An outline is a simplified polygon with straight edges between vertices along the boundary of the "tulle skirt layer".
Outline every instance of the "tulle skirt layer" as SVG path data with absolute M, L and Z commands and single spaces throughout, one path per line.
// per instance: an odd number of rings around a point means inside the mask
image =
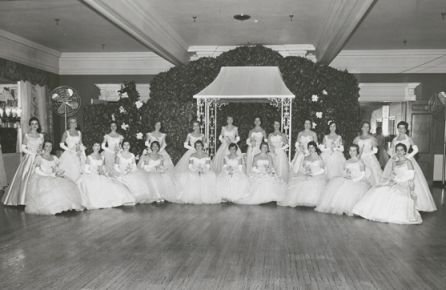
M 104 152 L 105 166 L 107 171 L 109 175 L 115 177 L 119 175 L 119 174 L 115 169 L 116 153 L 112 152 L 109 152 L 105 150 Z
M 301 175 L 291 178 L 289 182 L 285 197 L 281 200 L 278 204 L 282 206 L 297 207 L 295 206 L 304 206 L 313 207 L 317 205 L 324 190 L 326 185 L 326 178 L 325 174 L 319 174 L 321 175 L 311 176 Z
M 165 167 L 167 171 L 171 171 L 174 167 L 174 165 L 170 156 L 167 152 L 167 151 L 163 149 L 158 153 L 161 154 L 163 157 L 164 163 L 164 167 Z
M 224 165 L 224 159 L 229 153 L 228 144 L 224 143 L 222 143 L 218 149 L 215 155 L 212 160 L 212 167 L 214 171 L 218 174 L 221 172 Z M 239 148 L 237 151 L 237 155 L 241 155 L 242 154 Z
M 14 206 L 21 205 L 25 205 L 26 194 L 29 189 L 29 182 L 35 168 L 34 161 L 36 155 L 30 154 L 26 154 L 23 158 L 19 165 L 9 186 L 2 199 L 2 202 L 6 205 L 10 205 Z
M 85 208 L 90 209 L 110 208 L 125 205 L 135 205 L 135 199 L 126 187 L 115 180 L 102 175 L 90 174 L 84 174 L 79 179 L 77 183 L 80 190 L 82 203 Z
M 58 177 L 42 176 L 35 174 L 31 177 L 30 184 L 30 188 L 26 196 L 26 203 L 25 212 L 31 214 L 48 215 L 52 215 L 66 211 L 74 210 L 79 211 L 83 209 L 79 190 L 75 183 L 68 179 Z
M 294 157 L 291 163 L 290 170 L 291 168 L 290 176 L 297 176 L 302 165 L 305 157 L 305 154 L 302 152 L 297 152 Z
M 244 173 L 240 172 L 233 173 L 232 175 L 228 174 L 226 171 L 222 171 L 217 178 L 217 183 L 216 188 L 218 196 L 221 200 L 230 202 L 237 203 L 248 197 L 250 193 L 249 190 L 249 179 Z
M 78 180 L 81 175 L 81 169 L 85 161 L 85 155 L 83 152 L 79 155 L 78 153 L 69 151 L 64 151 L 61 156 L 60 159 L 60 166 L 59 166 L 64 172 L 64 176 L 75 182 Z
M 382 170 L 378 161 L 375 155 L 373 154 L 366 154 L 361 156 L 361 160 L 364 162 L 366 169 L 366 176 L 369 182 L 372 186 L 379 184 L 381 182 L 382 174 Z
M 179 195 L 173 179 L 169 173 L 165 172 L 166 173 L 146 173 L 147 177 L 147 181 L 149 185 L 150 191 L 155 196 L 160 200 L 165 200 L 176 203 L 181 202 L 179 199 Z
M 290 165 L 289 164 L 288 157 L 285 151 L 281 149 L 277 149 L 279 150 L 275 150 L 273 154 L 271 154 L 273 161 L 276 173 L 283 181 L 287 182 L 289 177 L 289 169 Z
M 253 162 L 254 156 L 261 152 L 258 146 L 255 147 L 249 146 L 247 151 L 246 158 L 246 171 L 249 175 L 251 173 L 252 169 Z
M 215 173 L 211 171 L 201 174 L 194 172 L 189 171 L 181 174 L 178 177 L 178 188 L 180 192 L 179 198 L 182 202 L 186 203 L 197 204 L 212 204 L 218 203 L 222 202 L 216 192 L 216 177 Z
M 320 155 L 323 160 L 326 168 L 326 175 L 329 180 L 335 177 L 338 177 L 343 176 L 344 166 L 345 161 L 346 161 L 343 153 L 338 151 L 333 151 L 335 152 L 324 152 Z
M 189 160 L 192 154 L 196 152 L 195 149 L 188 149 L 190 150 L 186 151 L 177 163 L 174 168 L 174 174 L 179 175 L 183 174 L 189 171 L 188 167 L 189 165 Z
M 0 190 L 7 186 L 7 178 L 4 163 L 3 156 L 0 148 Z
M 409 186 L 406 182 L 401 184 L 375 187 L 369 190 L 364 196 L 353 208 L 353 214 L 358 215 L 366 219 L 375 221 L 402 224 L 418 224 L 423 222 L 419 213 L 416 209 L 414 200 L 410 196 Z
M 148 179 L 148 174 L 144 171 L 139 169 L 135 171 L 118 177 L 117 180 L 123 184 L 129 191 L 136 201 L 136 203 L 152 203 L 161 200 L 161 195 L 155 193 L 153 189 L 151 184 Z
M 249 205 L 261 204 L 278 201 L 282 199 L 284 195 L 286 187 L 285 183 L 276 175 L 265 174 L 257 173 L 252 173 L 249 179 L 250 188 L 248 196 L 244 198 L 239 200 L 238 203 L 243 204 L 251 204 Z
M 329 213 L 341 215 L 344 214 L 351 216 L 352 215 L 352 210 L 355 205 L 364 195 L 368 190 L 370 186 L 367 182 L 357 181 L 356 182 L 342 177 L 338 177 L 332 179 L 327 185 L 322 195 L 318 205 L 315 210 L 319 212 Z

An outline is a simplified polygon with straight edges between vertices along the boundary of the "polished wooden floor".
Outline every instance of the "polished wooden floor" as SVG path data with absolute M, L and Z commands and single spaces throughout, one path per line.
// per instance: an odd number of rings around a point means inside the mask
M 295 209 L 272 206 L 246 206 L 224 205 L 202 206 L 166 204 L 162 205 L 139 205 L 135 207 L 93 211 L 55 216 L 31 216 L 16 208 L 0 207 L 0 289 L 368 289 L 446 289 L 446 210 L 443 206 L 435 214 L 423 214 L 424 224 L 416 226 L 405 226 L 370 222 L 362 219 L 321 214 L 308 209 Z

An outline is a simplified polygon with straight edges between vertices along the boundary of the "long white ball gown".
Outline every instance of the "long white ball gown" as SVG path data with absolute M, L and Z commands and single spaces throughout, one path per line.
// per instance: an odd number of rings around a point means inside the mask
M 34 172 L 35 166 L 34 161 L 39 152 L 42 148 L 44 141 L 44 135 L 39 133 L 38 137 L 34 137 L 29 134 L 24 134 L 24 143 L 21 148 L 21 151 L 25 154 L 21 161 L 7 190 L 2 199 L 2 203 L 6 205 L 10 205 L 14 206 L 21 205 L 25 205 L 26 195 L 29 189 L 29 181 L 31 176 Z
M 157 197 L 152 191 L 145 172 L 141 169 L 138 169 L 136 163 L 136 159 L 133 153 L 129 153 L 129 157 L 124 157 L 122 153 L 118 153 L 116 161 L 115 169 L 119 174 L 117 178 L 118 181 L 125 185 L 125 187 L 129 190 L 131 194 L 135 199 L 136 203 L 151 203 L 157 201 Z
M 178 176 L 179 180 L 178 187 L 180 194 L 179 198 L 183 203 L 200 204 L 211 204 L 220 203 L 221 199 L 219 198 L 215 187 L 216 183 L 216 174 L 211 170 L 210 159 L 209 157 L 205 157 L 199 158 L 192 155 L 189 159 L 188 171 L 182 173 Z
M 370 186 L 365 176 L 365 171 L 361 171 L 361 161 L 354 162 L 345 162 L 345 177 L 336 177 L 330 180 L 323 193 L 318 205 L 315 210 L 319 212 L 329 213 L 341 215 L 344 214 L 351 216 L 353 215 L 352 210 L 355 205 L 363 196 L 369 190 Z
M 326 186 L 326 177 L 322 159 L 313 160 L 313 161 L 306 158 L 303 162 L 297 176 L 291 177 L 285 197 L 280 202 L 279 200 L 278 205 L 292 207 L 301 206 L 316 207 Z
M 246 160 L 246 169 L 248 174 L 250 174 L 252 170 L 254 156 L 260 153 L 261 152 L 260 147 L 261 143 L 264 141 L 265 137 L 263 131 L 255 131 L 257 132 L 252 131 L 246 142 L 248 146 Z M 254 141 L 250 140 L 253 139 Z
M 101 156 L 101 159 L 94 158 L 91 155 L 87 157 L 87 161 L 84 172 L 77 182 L 81 195 L 82 205 L 88 209 L 95 209 L 108 208 L 126 205 L 135 205 L 135 199 L 126 187 L 117 181 L 106 176 L 105 158 Z
M 219 138 L 221 144 L 212 160 L 212 164 L 213 168 L 217 174 L 221 172 L 223 168 L 225 159 L 229 152 L 228 146 L 232 143 L 237 143 L 241 140 L 238 134 L 238 128 L 234 126 L 230 131 L 225 125 L 221 131 Z M 237 153 L 241 155 L 241 150 L 240 152 L 239 148 Z
M 243 204 L 248 204 L 252 205 L 261 204 L 278 201 L 282 199 L 286 188 L 286 184 L 278 176 L 275 172 L 275 170 L 271 160 L 265 159 L 255 159 L 252 168 L 251 172 L 249 175 L 249 182 L 250 186 L 249 195 L 244 198 L 239 200 L 238 203 Z
M 342 143 L 342 137 L 338 135 L 334 139 L 327 135 L 325 135 L 323 144 L 320 147 L 322 151 L 321 157 L 324 161 L 326 172 L 327 177 L 329 180 L 335 177 L 343 176 L 344 170 L 344 164 L 346 160 L 343 153 L 344 151 L 344 147 Z
M 48 215 L 52 215 L 66 211 L 74 210 L 79 211 L 83 209 L 79 190 L 75 183 L 70 180 L 56 175 L 59 170 L 57 157 L 53 156 L 53 160 L 48 160 L 38 156 L 36 159 L 37 168 L 36 166 L 35 171 L 30 180 L 30 188 L 26 196 L 26 203 L 25 212 L 31 214 Z
M 156 141 L 160 144 L 159 155 L 160 153 L 163 157 L 164 168 L 168 171 L 174 168 L 174 165 L 169 154 L 167 153 L 166 149 L 167 145 L 166 140 L 166 134 L 164 133 L 160 133 L 160 136 L 156 136 L 152 133 L 150 132 L 146 134 L 146 139 L 147 139 L 145 144 L 147 147 L 147 153 L 148 151 L 149 153 L 152 142 Z
M 157 201 L 166 200 L 172 202 L 179 202 L 179 199 L 174 181 L 164 164 L 163 155 L 158 155 L 162 158 L 157 159 L 153 159 L 149 157 L 150 156 L 145 154 L 143 162 L 141 165 L 147 175 L 146 179 L 149 185 L 150 191 L 157 199 Z
M 317 144 L 317 140 L 315 140 L 313 136 L 309 135 L 305 135 L 301 134 L 297 139 L 295 145 L 296 152 L 294 157 L 291 163 L 291 168 L 294 175 L 298 174 L 303 162 L 304 158 L 309 155 L 308 148 L 308 143 L 312 141 L 316 142 Z
M 183 155 L 177 163 L 174 169 L 174 173 L 177 174 L 181 174 L 187 172 L 188 172 L 189 164 L 189 159 L 192 154 L 196 152 L 195 148 L 194 147 L 195 143 L 199 140 L 203 142 L 204 142 L 204 135 L 200 133 L 200 136 L 196 137 L 191 134 L 193 133 L 189 133 L 186 139 L 190 141 L 184 143 L 184 148 L 188 149 Z
M 64 176 L 76 182 L 81 175 L 84 164 L 86 159 L 85 154 L 85 147 L 81 144 L 82 136 L 79 130 L 77 136 L 71 136 L 68 130 L 66 134 L 67 137 L 65 141 L 66 145 L 66 149 L 62 154 L 60 158 L 60 167 L 64 172 Z
M 359 146 L 361 154 L 360 157 L 364 163 L 366 167 L 366 175 L 370 184 L 373 186 L 381 182 L 382 175 L 382 170 L 378 161 L 375 155 L 377 151 L 376 143 L 373 137 L 368 138 L 364 139 L 358 137 L 352 142 Z
M 289 175 L 289 167 L 290 167 L 287 154 L 285 150 L 290 146 L 284 143 L 284 139 L 282 135 L 276 135 L 270 134 L 269 140 L 270 142 L 271 153 L 276 173 L 283 181 L 287 182 Z
M 229 158 L 228 154 L 224 159 L 224 164 L 221 173 L 217 177 L 217 183 L 216 188 L 219 198 L 224 201 L 229 201 L 234 203 L 238 203 L 239 201 L 244 199 L 249 196 L 249 181 L 247 176 L 244 172 L 242 163 L 243 163 L 241 155 L 234 158 Z
M 4 164 L 4 163 L 1 146 L 0 147 L 0 190 L 7 186 L 7 178 L 5 169 Z
M 369 190 L 360 201 L 356 204 L 352 210 L 353 214 L 358 215 L 366 219 L 375 221 L 402 224 L 419 224 L 423 222 L 419 213 L 416 209 L 414 200 L 410 196 L 409 182 L 413 180 L 415 172 L 408 168 L 407 161 L 401 165 L 397 165 L 393 160 L 388 161 L 392 163 L 392 175 L 387 183 L 383 185 L 378 185 Z
M 392 141 L 391 149 L 389 153 L 393 156 L 395 154 L 394 149 L 397 144 L 401 143 L 406 145 L 407 149 L 412 148 L 413 151 L 405 156 L 411 161 L 414 168 L 415 175 L 414 182 L 415 187 L 414 191 L 417 196 L 416 206 L 419 211 L 431 212 L 437 210 L 436 206 L 427 182 L 422 170 L 418 164 L 414 157 L 418 152 L 418 147 L 414 144 L 412 139 L 408 136 L 404 135 L 402 140 L 398 140 L 396 136 Z M 387 163 L 384 172 L 391 170 L 391 163 Z
M 103 151 L 105 159 L 105 165 L 110 176 L 117 176 L 118 174 L 115 170 L 115 164 L 117 152 L 119 152 L 123 138 L 124 137 L 120 135 L 116 136 L 112 136 L 108 134 L 107 133 L 104 137 L 104 141 L 101 146 L 104 151 Z

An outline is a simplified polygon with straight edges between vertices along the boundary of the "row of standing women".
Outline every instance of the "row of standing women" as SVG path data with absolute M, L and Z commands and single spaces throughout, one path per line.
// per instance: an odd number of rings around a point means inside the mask
M 434 211 L 436 207 L 421 170 L 413 157 L 419 151 L 411 138 L 407 136 L 407 123 L 402 122 L 398 125 L 399 135 L 392 141 L 391 158 L 383 173 L 376 157 L 376 141 L 369 132 L 370 124 L 364 123 L 361 129 L 362 133 L 354 141 L 355 146 L 349 148 L 350 159 L 345 161 L 342 137 L 336 133 L 336 123 L 330 123 L 330 133 L 324 137 L 322 144 L 318 145 L 316 133 L 311 130 L 311 121 L 305 121 L 304 130 L 299 132 L 296 143 L 296 154 L 290 165 L 287 158 L 288 141 L 280 129 L 280 123 L 274 122 L 274 132 L 267 136 L 261 125 L 260 118 L 256 118 L 247 140 L 248 149 L 245 160 L 237 145 L 240 140 L 237 127 L 233 125 L 233 118 L 229 116 L 220 136 L 221 145 L 212 161 L 205 151 L 206 141 L 200 132 L 198 123 L 194 123 L 193 131 L 187 135 L 184 145 L 187 150 L 175 167 L 166 151 L 165 134 L 160 132 L 161 124 L 156 122 L 154 131 L 147 134 L 147 148 L 136 166 L 136 158 L 129 150 L 130 144 L 124 141 L 122 136 L 116 132 L 116 123 L 111 123 L 111 132 L 105 136 L 102 145 L 95 144 L 91 155 L 85 157 L 80 130 L 76 130 L 76 119 L 70 119 L 70 128 L 64 133 L 60 147 L 64 149 L 59 166 L 56 158 L 44 153 L 35 161 L 38 152 L 43 143 L 43 137 L 38 132 L 38 119 L 30 120 L 31 132 L 25 135 L 22 151 L 26 154 L 3 200 L 4 204 L 15 205 L 25 204 L 28 209 L 30 199 L 25 192 L 37 192 L 28 189 L 31 176 L 43 176 L 46 167 L 51 167 L 52 177 L 60 179 L 61 175 L 76 184 L 81 201 L 78 208 L 100 208 L 166 200 L 173 202 L 194 203 L 216 203 L 227 201 L 243 204 L 259 204 L 274 201 L 283 206 L 315 206 L 317 211 L 349 215 L 356 214 L 372 220 L 402 223 L 421 223 L 418 211 Z M 395 214 L 395 206 L 406 207 L 405 217 L 390 217 L 391 213 Z M 407 199 L 388 199 L 391 193 L 399 194 Z M 45 153 L 48 149 L 49 143 L 45 143 Z M 101 146 L 105 153 L 99 153 Z M 381 195 L 373 192 L 386 192 Z M 36 166 L 37 170 L 29 170 Z

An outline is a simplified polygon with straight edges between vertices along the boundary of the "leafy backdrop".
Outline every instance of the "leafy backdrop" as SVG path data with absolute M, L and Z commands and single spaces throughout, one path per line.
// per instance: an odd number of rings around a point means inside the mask
M 328 66 L 315 63 L 305 58 L 292 56 L 283 58 L 278 52 L 262 46 L 243 46 L 224 53 L 215 58 L 206 57 L 170 69 L 155 76 L 151 83 L 151 99 L 140 107 L 135 105 L 139 96 L 132 81 L 125 84 L 122 92 L 126 97 L 115 103 L 85 106 L 84 133 L 84 142 L 88 145 L 97 140 L 102 140 L 102 136 L 107 132 L 113 115 L 120 128 L 123 122 L 129 126 L 119 131 L 134 144 L 132 150 L 137 155 L 142 152 L 144 145 L 138 133 L 145 133 L 152 130 L 156 121 L 162 121 L 163 131 L 167 133 L 168 151 L 176 162 L 184 152 L 183 143 L 192 122 L 195 118 L 196 108 L 193 95 L 201 91 L 214 80 L 222 66 L 278 66 L 286 85 L 296 97 L 293 103 L 293 142 L 303 126 L 304 119 L 309 118 L 313 120 L 315 129 L 320 139 L 327 132 L 329 120 L 335 120 L 338 125 L 338 130 L 348 145 L 357 134 L 359 122 L 358 85 L 356 78 L 346 71 L 340 71 Z M 257 114 L 263 118 L 263 126 L 269 133 L 272 129 L 272 122 L 280 118 L 279 112 L 267 104 L 230 104 L 218 112 L 219 129 L 223 124 L 227 115 L 233 116 L 242 138 L 241 145 L 243 145 L 254 118 Z

